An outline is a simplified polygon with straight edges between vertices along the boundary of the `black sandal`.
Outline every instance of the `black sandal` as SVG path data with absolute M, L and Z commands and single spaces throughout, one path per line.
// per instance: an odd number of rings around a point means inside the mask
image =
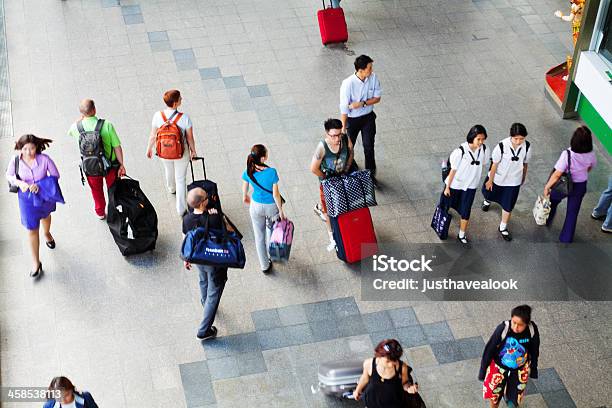
M 463 245 L 467 245 L 469 242 L 466 235 L 462 239 L 458 234 L 457 239 L 457 240 L 463 244 Z
M 503 230 L 499 229 L 498 230 L 500 233 L 503 239 L 508 242 L 512 241 L 512 236 L 508 230 L 507 228 Z
M 50 249 L 54 249 L 56 246 L 56 244 L 54 240 L 50 240 L 52 241 L 46 241 L 46 246 Z

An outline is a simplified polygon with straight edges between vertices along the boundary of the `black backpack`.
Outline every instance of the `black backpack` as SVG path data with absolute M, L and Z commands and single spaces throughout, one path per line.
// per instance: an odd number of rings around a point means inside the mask
M 156 211 L 140 187 L 138 181 L 130 178 L 117 178 L 110 188 L 107 212 L 107 221 L 111 233 L 123 256 L 141 253 L 155 248 L 158 232 L 157 228 L 158 222 Z
M 501 153 L 502 157 L 504 153 L 504 149 L 503 142 L 499 142 L 499 146 Z M 525 141 L 526 147 L 525 158 L 528 152 L 530 147 L 530 143 L 529 141 Z M 517 157 L 519 156 L 514 156 Z
M 111 164 L 104 154 L 104 148 L 101 135 L 101 130 L 104 124 L 104 119 L 98 119 L 94 131 L 85 131 L 82 124 L 82 120 L 77 121 L 77 127 L 79 134 L 79 146 L 81 157 L 81 163 L 80 165 L 81 173 L 87 176 L 105 176 L 110 168 Z
M 442 179 L 443 183 L 445 183 L 447 178 L 450 173 L 451 169 L 450 159 L 450 155 L 449 155 L 446 161 L 442 163 L 441 171 L 442 175 Z M 459 148 L 461 151 L 461 158 L 463 158 L 465 151 L 462 145 L 460 145 Z M 482 144 L 483 149 L 483 153 L 486 153 L 486 145 Z

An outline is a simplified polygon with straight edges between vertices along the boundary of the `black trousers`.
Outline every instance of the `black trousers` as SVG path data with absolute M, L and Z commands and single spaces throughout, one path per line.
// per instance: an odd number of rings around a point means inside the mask
M 365 159 L 365 168 L 371 171 L 374 176 L 376 172 L 375 150 L 374 149 L 376 129 L 376 114 L 373 112 L 363 116 L 353 118 L 349 117 L 347 119 L 347 133 L 354 147 L 355 146 L 358 134 L 361 132 Z

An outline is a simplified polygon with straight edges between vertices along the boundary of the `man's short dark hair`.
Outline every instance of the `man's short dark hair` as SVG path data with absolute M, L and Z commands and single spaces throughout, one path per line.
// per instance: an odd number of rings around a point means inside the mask
M 574 132 L 570 142 L 571 150 L 576 153 L 587 153 L 592 151 L 593 149 L 592 134 L 588 127 L 584 126 L 579 126 Z
M 338 119 L 332 118 L 328 118 L 324 123 L 324 127 L 326 131 L 327 132 L 328 132 L 332 129 L 342 129 L 342 122 Z
M 358 71 L 361 69 L 366 69 L 368 65 L 368 64 L 373 63 L 373 61 L 369 56 L 365 55 L 360 55 L 355 59 L 354 66 L 356 71 Z
M 529 324 L 531 321 L 531 314 L 532 308 L 526 304 L 524 305 L 517 306 L 511 310 L 511 317 L 518 316 L 525 324 Z

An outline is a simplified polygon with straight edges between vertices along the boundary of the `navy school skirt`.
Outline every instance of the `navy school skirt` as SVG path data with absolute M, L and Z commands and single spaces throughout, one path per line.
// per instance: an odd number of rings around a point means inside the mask
M 446 198 L 442 193 L 441 202 L 446 202 L 450 208 L 454 209 L 458 212 L 462 219 L 469 220 L 471 212 L 471 208 L 475 197 L 476 189 L 459 190 L 450 188 L 451 196 Z
M 502 207 L 504 211 L 511 212 L 514 208 L 518 198 L 520 190 L 520 186 L 499 186 L 493 183 L 493 187 L 492 191 L 487 190 L 484 183 L 482 189 L 482 193 L 484 198 L 488 201 L 498 203 Z

